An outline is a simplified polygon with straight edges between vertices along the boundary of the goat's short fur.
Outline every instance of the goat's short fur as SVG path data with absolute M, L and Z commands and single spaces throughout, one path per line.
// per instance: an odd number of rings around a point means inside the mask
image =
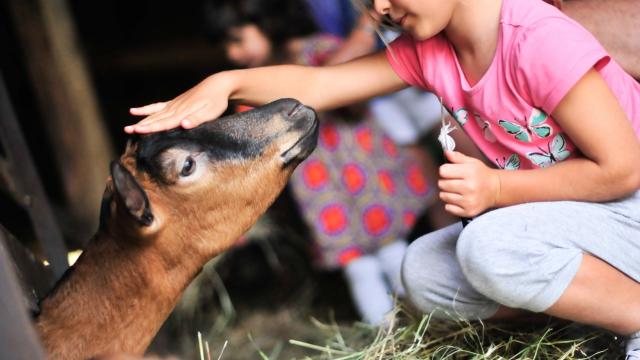
M 245 113 L 218 119 L 190 130 L 179 129 L 132 139 L 119 161 L 113 163 L 103 201 L 100 228 L 74 266 L 43 301 L 36 325 L 49 356 L 53 359 L 84 359 L 96 356 L 123 353 L 141 355 L 179 299 L 180 295 L 206 262 L 228 248 L 254 223 L 282 190 L 295 166 L 311 152 L 316 145 L 318 123 L 314 111 L 288 98 Z

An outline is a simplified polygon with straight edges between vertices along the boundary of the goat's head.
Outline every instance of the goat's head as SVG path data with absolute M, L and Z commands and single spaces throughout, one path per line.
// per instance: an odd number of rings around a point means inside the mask
M 221 118 L 190 130 L 176 129 L 131 139 L 123 156 L 111 165 L 111 175 L 103 201 L 101 228 L 118 239 L 136 242 L 142 245 L 155 241 L 172 242 L 168 246 L 197 251 L 208 257 L 215 255 L 227 248 L 252 225 L 282 190 L 294 168 L 312 152 L 317 142 L 318 121 L 314 111 L 295 100 L 283 99 L 247 112 Z

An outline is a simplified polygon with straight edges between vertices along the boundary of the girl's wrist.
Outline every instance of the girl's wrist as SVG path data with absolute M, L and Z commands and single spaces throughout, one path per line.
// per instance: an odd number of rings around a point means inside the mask
M 214 86 L 217 96 L 225 94 L 229 100 L 233 100 L 237 92 L 237 77 L 234 73 L 234 71 L 224 71 L 209 76 L 206 80 L 212 84 L 216 84 Z
M 495 180 L 494 191 L 494 199 L 493 206 L 491 207 L 496 208 L 501 207 L 501 203 L 500 201 L 502 190 L 502 180 L 500 174 L 501 170 L 494 170 L 495 176 L 494 175 Z

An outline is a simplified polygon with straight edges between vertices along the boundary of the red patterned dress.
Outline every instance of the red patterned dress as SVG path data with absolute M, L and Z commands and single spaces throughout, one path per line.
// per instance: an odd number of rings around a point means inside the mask
M 326 112 L 319 115 L 321 124 L 317 149 L 295 170 L 290 182 L 291 188 L 302 212 L 302 216 L 313 232 L 317 266 L 327 269 L 336 268 L 363 254 L 370 253 L 395 240 L 404 238 L 412 228 L 416 218 L 428 204 L 432 195 L 431 186 L 417 160 L 406 151 L 396 146 L 367 115 L 362 119 L 345 119 L 343 112 Z M 324 35 L 309 38 L 298 60 L 300 64 L 319 65 L 340 45 L 338 38 Z

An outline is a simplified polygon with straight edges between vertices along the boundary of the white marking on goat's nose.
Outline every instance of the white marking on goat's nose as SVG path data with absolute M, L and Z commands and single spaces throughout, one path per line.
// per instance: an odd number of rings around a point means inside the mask
M 303 105 L 299 103 L 291 109 L 287 115 L 289 116 L 287 117 L 293 117 L 303 106 Z
M 267 136 L 271 136 L 275 134 L 279 134 L 281 132 L 287 132 L 291 126 L 291 124 L 288 119 L 284 114 L 278 114 L 271 119 L 266 127 L 262 128 L 263 135 Z

